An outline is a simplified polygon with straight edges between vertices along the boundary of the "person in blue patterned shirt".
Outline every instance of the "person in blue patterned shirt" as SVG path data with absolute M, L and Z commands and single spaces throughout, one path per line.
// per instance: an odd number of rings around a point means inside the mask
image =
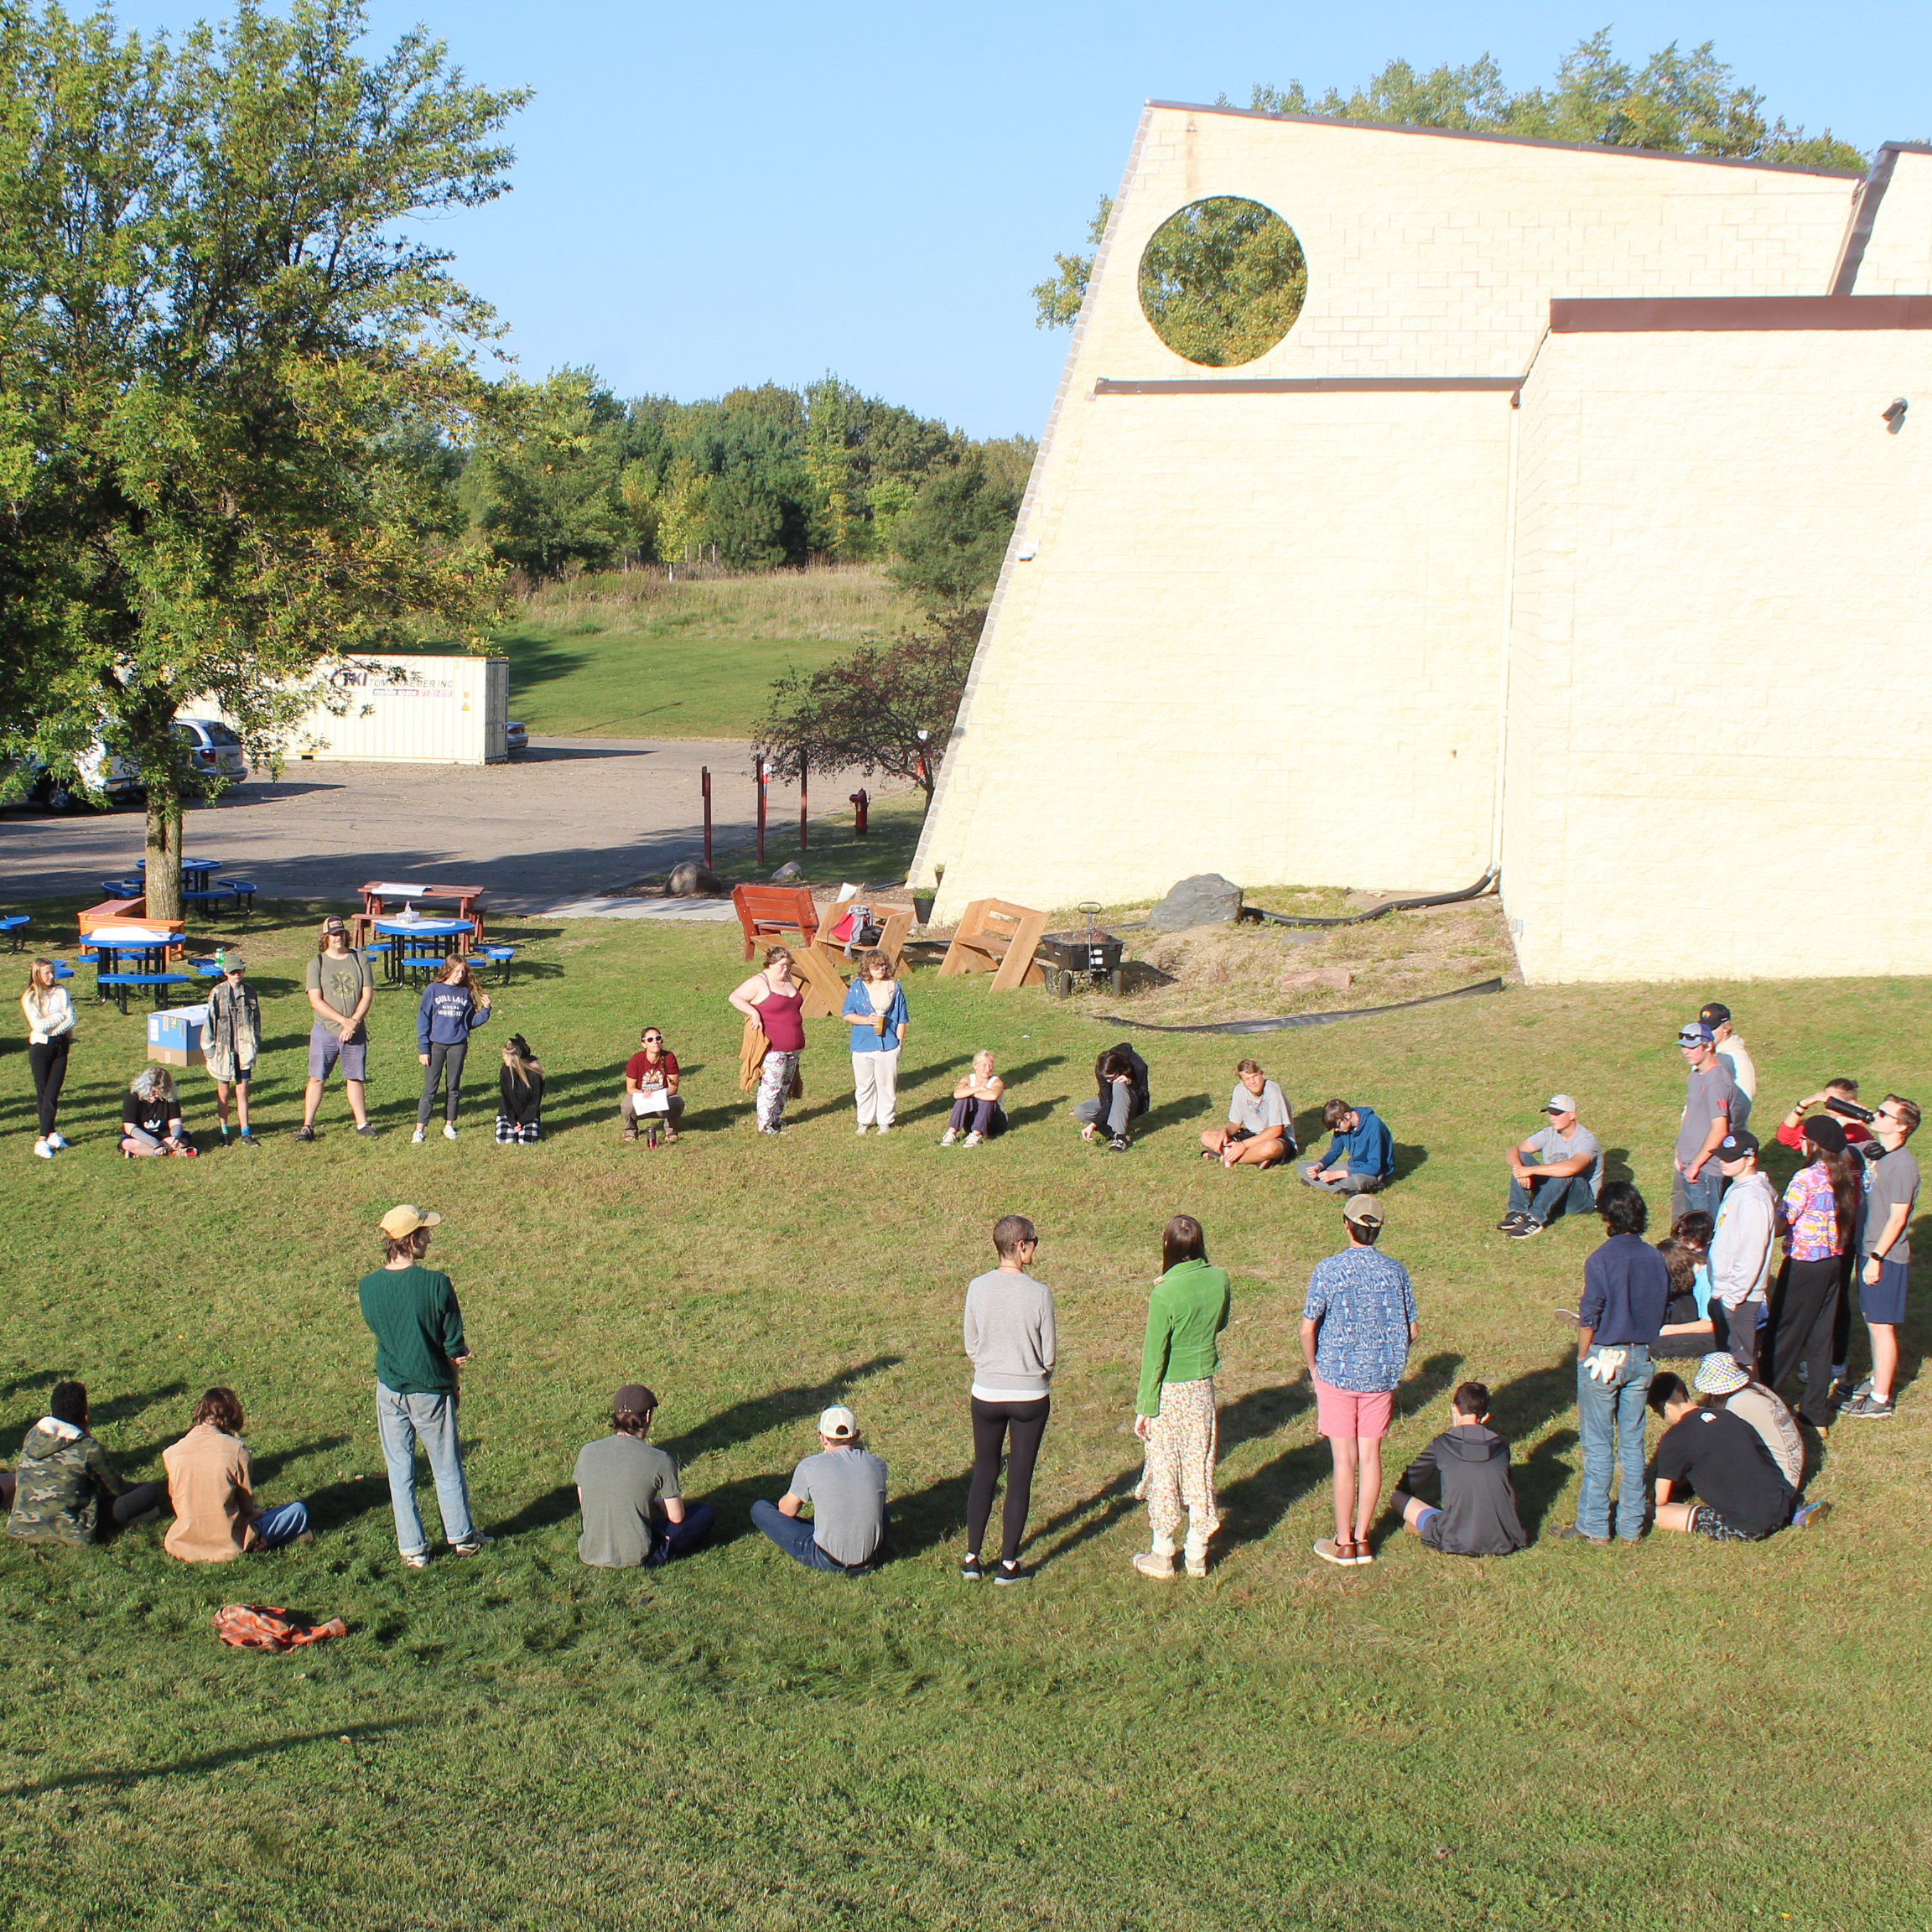
M 1316 1390 L 1319 1432 L 1331 1441 L 1336 1535 L 1317 1540 L 1313 1553 L 1337 1566 L 1355 1566 L 1373 1561 L 1368 1535 L 1382 1485 L 1381 1446 L 1391 1425 L 1394 1392 L 1405 1371 L 1409 1348 L 1419 1333 L 1412 1285 L 1402 1264 L 1375 1250 L 1385 1215 L 1374 1198 L 1357 1194 L 1343 1210 L 1348 1248 L 1317 1263 L 1311 1276 L 1300 1327 L 1303 1353 Z

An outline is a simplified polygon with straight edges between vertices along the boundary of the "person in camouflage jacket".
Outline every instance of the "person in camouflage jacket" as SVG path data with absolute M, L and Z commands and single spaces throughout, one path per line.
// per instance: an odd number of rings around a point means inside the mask
M 8 1535 L 24 1540 L 86 1545 L 96 1540 L 101 1499 L 109 1500 L 114 1521 L 123 1524 L 160 1504 L 167 1495 L 164 1483 L 128 1484 L 118 1475 L 99 1443 L 88 1432 L 87 1394 L 84 1384 L 64 1381 L 54 1386 L 48 1414 L 29 1431 L 14 1474 L 14 1493 L 7 1526 Z

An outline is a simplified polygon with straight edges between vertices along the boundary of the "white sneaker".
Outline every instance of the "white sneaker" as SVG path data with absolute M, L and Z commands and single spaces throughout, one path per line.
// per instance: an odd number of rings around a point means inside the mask
M 38 1156 L 49 1160 L 53 1158 L 54 1150 L 46 1139 L 37 1139 L 34 1145 L 33 1152 Z
M 967 1135 L 963 1144 L 963 1147 L 969 1149 L 983 1145 L 984 1135 L 975 1130 Z
M 856 1134 L 858 1137 L 863 1137 L 868 1130 L 866 1124 L 860 1124 L 856 1129 Z
M 414 1130 L 412 1135 L 412 1144 L 423 1144 L 426 1137 L 426 1129 L 419 1124 Z
M 957 1130 L 949 1126 L 943 1134 L 938 1145 L 942 1147 L 952 1147 L 958 1139 Z
M 891 1131 L 891 1123 L 879 1123 L 876 1128 L 876 1132 L 882 1136 Z
M 446 1122 L 443 1130 L 444 1137 L 447 1140 L 453 1141 L 458 1138 L 458 1130 L 454 1123 Z
M 70 1145 L 60 1133 L 55 1132 L 47 1136 L 48 1145 L 56 1150 L 65 1150 Z

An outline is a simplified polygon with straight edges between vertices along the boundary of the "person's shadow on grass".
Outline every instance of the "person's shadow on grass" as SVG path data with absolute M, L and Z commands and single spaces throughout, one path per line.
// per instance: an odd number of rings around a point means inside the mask
M 1543 1520 L 1574 1472 L 1566 1456 L 1581 1440 L 1574 1429 L 1557 1429 L 1535 1446 L 1525 1461 L 1512 1468 L 1512 1478 L 1520 1522 L 1532 1543 L 1537 1539 Z

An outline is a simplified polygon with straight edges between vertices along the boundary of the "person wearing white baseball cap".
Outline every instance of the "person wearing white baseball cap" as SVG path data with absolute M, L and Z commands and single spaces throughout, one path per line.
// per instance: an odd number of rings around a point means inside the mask
M 848 1574 L 862 1573 L 871 1567 L 888 1528 L 886 1464 L 862 1447 L 857 1420 L 850 1408 L 836 1404 L 823 1411 L 818 1426 L 820 1451 L 797 1463 L 786 1493 L 775 1504 L 761 1498 L 753 1502 L 750 1513 L 754 1527 L 805 1567 Z M 801 1519 L 800 1512 L 809 1503 L 815 1512 L 810 1522 Z
M 428 1561 L 428 1545 L 416 1504 L 414 1452 L 419 1439 L 430 1462 L 444 1531 L 455 1555 L 474 1555 L 490 1540 L 471 1522 L 457 1427 L 460 1367 L 472 1357 L 449 1277 L 420 1265 L 441 1214 L 403 1203 L 391 1209 L 379 1222 L 387 1257 L 384 1267 L 361 1278 L 358 1290 L 361 1314 L 376 1340 L 377 1426 L 387 1468 L 400 1555 L 407 1566 L 422 1569 Z
M 1513 1239 L 1527 1239 L 1542 1232 L 1550 1219 L 1561 1213 L 1586 1217 L 1593 1213 L 1605 1161 L 1598 1138 L 1578 1122 L 1576 1101 L 1568 1093 L 1558 1093 L 1544 1104 L 1548 1124 L 1535 1134 L 1509 1149 L 1506 1156 L 1512 1176 L 1507 1212 L 1498 1228 Z

